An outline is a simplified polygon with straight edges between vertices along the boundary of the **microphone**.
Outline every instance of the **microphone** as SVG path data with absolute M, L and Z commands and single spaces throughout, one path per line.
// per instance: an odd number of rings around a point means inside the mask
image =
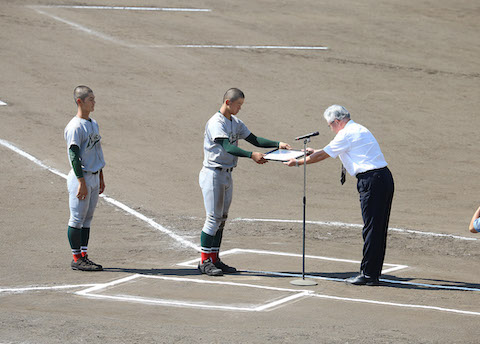
M 318 136 L 319 134 L 319 132 L 317 131 L 315 132 L 314 132 L 295 138 L 295 140 L 300 140 L 306 138 L 312 137 L 314 136 Z

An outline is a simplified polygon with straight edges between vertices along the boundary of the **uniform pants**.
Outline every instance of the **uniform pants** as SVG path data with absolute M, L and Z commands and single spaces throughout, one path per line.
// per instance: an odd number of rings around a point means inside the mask
M 99 173 L 95 174 L 84 172 L 84 178 L 88 189 L 88 193 L 85 199 L 81 200 L 76 197 L 77 196 L 79 182 L 72 169 L 67 176 L 67 185 L 69 193 L 69 200 L 70 216 L 68 226 L 79 229 L 84 228 L 90 228 L 91 223 L 93 216 L 99 197 Z
M 387 238 L 387 233 L 391 207 L 394 191 L 394 183 L 392 175 L 388 167 L 383 168 L 369 171 L 357 175 L 357 189 L 359 193 L 362 214 L 364 225 L 362 233 L 364 241 L 363 254 L 363 258 L 361 264 L 361 270 L 367 277 L 378 278 L 381 274 L 385 253 Z
M 224 170 L 220 170 L 212 168 L 203 167 L 199 175 L 199 184 L 202 190 L 206 215 L 206 219 L 202 231 L 212 236 L 215 236 L 219 228 L 224 226 L 232 200 L 233 190 L 233 182 L 231 173 Z

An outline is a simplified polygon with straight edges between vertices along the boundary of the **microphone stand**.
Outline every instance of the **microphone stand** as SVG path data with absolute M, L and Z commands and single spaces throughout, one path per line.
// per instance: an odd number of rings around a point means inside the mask
M 294 280 L 289 283 L 299 286 L 313 286 L 318 283 L 310 279 L 305 280 L 305 249 L 306 227 L 306 169 L 307 147 L 307 143 L 311 141 L 310 137 L 306 137 L 304 140 L 304 176 L 303 199 L 303 243 L 302 266 L 302 279 Z

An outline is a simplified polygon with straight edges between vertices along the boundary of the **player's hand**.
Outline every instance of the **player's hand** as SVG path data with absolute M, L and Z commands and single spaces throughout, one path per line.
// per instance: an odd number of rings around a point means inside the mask
M 289 161 L 282 163 L 290 167 L 293 166 L 297 166 L 297 160 L 292 158 L 292 159 L 289 160 Z
M 78 189 L 76 197 L 80 199 L 80 200 L 84 200 L 86 197 L 88 193 L 88 191 L 85 180 L 84 178 L 80 178 L 79 180 L 78 178 L 79 184 Z
M 279 149 L 285 149 L 290 150 L 292 149 L 290 145 L 288 143 L 280 142 L 279 145 Z
M 255 162 L 259 164 L 263 164 L 267 162 L 266 158 L 265 160 L 264 158 L 265 154 L 258 152 L 253 152 L 251 157 Z
M 99 175 L 99 194 L 102 194 L 104 192 L 105 188 L 105 184 L 103 174 L 103 170 L 100 170 Z
M 99 194 L 102 194 L 104 192 L 105 188 L 105 184 L 103 179 L 104 178 L 100 179 L 99 188 Z

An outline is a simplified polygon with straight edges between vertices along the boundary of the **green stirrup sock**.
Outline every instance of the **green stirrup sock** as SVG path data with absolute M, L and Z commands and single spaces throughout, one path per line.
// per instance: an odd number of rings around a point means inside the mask
M 81 231 L 81 246 L 87 247 L 88 245 L 90 230 L 90 228 L 87 228 L 83 227 Z
M 201 244 L 201 247 L 210 248 L 212 247 L 215 237 L 208 234 L 202 231 L 201 234 L 200 240 Z
M 223 228 L 219 228 L 214 238 L 212 245 L 212 247 L 217 248 L 219 249 L 221 244 L 223 233 Z
M 77 249 L 79 250 L 81 246 L 82 236 L 82 230 L 80 229 L 68 226 L 68 239 L 72 250 L 73 249 Z

